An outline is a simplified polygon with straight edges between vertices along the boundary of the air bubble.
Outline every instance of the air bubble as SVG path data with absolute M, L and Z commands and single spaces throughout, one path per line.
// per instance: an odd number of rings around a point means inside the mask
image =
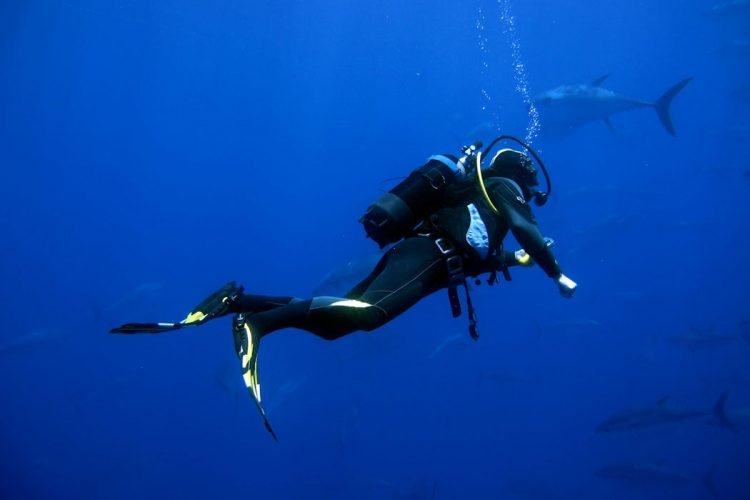
M 497 0 L 500 11 L 499 21 L 511 52 L 512 67 L 515 84 L 515 90 L 521 97 L 528 111 L 528 123 L 526 129 L 526 142 L 531 144 L 538 135 L 541 127 L 539 113 L 530 94 L 526 69 L 522 57 L 520 40 L 515 27 L 517 23 L 512 13 L 510 0 Z M 487 62 L 488 58 L 488 39 L 485 34 L 486 18 L 483 10 L 479 8 L 477 12 L 477 19 L 476 23 L 478 44 L 482 57 L 482 64 L 480 70 L 481 76 L 486 76 L 489 66 Z M 487 105 L 492 101 L 490 94 L 486 89 L 481 89 Z M 495 123 L 499 123 L 497 109 L 493 113 Z M 487 107 L 486 105 L 482 107 L 483 112 Z

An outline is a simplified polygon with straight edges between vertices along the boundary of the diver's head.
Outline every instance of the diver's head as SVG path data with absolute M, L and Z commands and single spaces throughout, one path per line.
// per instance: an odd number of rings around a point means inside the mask
M 531 159 L 524 153 L 511 149 L 501 149 L 493 158 L 489 168 L 484 173 L 485 176 L 496 176 L 508 178 L 514 181 L 521 187 L 524 192 L 524 197 L 530 201 L 537 190 L 532 187 L 539 185 L 537 177 L 538 171 Z

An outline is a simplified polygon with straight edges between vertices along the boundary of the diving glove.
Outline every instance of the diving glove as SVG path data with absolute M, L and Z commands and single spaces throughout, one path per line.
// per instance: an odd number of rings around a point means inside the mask
M 562 273 L 555 278 L 560 294 L 566 298 L 571 298 L 574 294 L 578 284 Z

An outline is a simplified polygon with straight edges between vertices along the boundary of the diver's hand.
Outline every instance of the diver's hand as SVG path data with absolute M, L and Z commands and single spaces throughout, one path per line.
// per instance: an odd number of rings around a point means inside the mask
M 559 291 L 562 296 L 566 298 L 571 298 L 574 294 L 577 287 L 577 283 L 576 283 L 562 273 L 555 278 Z
M 534 264 L 534 262 L 530 255 L 523 249 L 520 249 L 514 252 L 514 257 L 517 264 L 524 267 L 532 267 Z

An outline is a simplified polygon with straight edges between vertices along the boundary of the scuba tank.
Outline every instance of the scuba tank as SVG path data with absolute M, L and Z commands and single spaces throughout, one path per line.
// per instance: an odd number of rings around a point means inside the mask
M 464 179 L 470 175 L 476 176 L 481 191 L 491 207 L 495 210 L 484 187 L 481 171 L 481 159 L 486 157 L 497 143 L 504 140 L 513 140 L 530 152 L 543 171 L 547 185 L 547 192 L 533 191 L 535 203 L 540 206 L 546 202 L 551 190 L 551 183 L 545 165 L 530 146 L 514 136 L 500 135 L 482 152 L 478 151 L 484 143 L 478 141 L 471 145 L 462 147 L 463 156 L 458 161 L 446 155 L 436 155 L 429 157 L 427 163 L 412 171 L 408 177 L 369 206 L 359 221 L 363 225 L 368 237 L 372 239 L 382 248 L 412 234 L 416 226 L 443 206 L 444 194 L 453 183 Z
M 382 248 L 401 239 L 410 234 L 418 224 L 442 206 L 442 197 L 451 184 L 463 178 L 471 169 L 475 154 L 482 145 L 481 140 L 474 144 L 462 148 L 464 156 L 457 161 L 446 155 L 432 155 L 425 164 L 412 171 L 408 177 L 369 206 L 359 221 L 363 225 L 368 237 L 372 239 Z

